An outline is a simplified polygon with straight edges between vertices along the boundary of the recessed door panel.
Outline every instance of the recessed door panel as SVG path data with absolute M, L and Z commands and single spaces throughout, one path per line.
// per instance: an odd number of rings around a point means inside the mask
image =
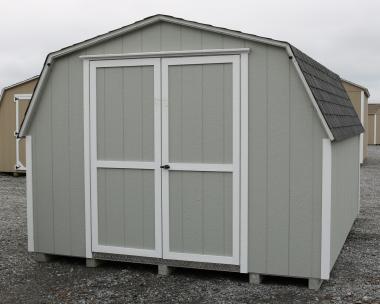
M 169 233 L 170 239 L 169 250 L 175 252 L 205 255 L 232 256 L 233 252 L 232 235 L 232 173 L 214 172 L 174 171 L 169 173 L 169 209 Z

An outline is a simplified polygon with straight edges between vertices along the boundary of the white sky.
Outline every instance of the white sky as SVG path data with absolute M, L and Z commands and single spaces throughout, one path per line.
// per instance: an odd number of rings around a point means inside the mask
M 344 78 L 368 87 L 372 101 L 380 101 L 380 1 L 374 0 L 264 0 L 260 1 L 232 0 L 195 0 L 185 1 L 163 0 L 91 0 L 0 0 L 0 87 L 17 82 L 40 73 L 45 58 L 48 53 L 80 41 L 131 23 L 148 16 L 160 13 L 237 30 L 276 39 L 288 41 Z

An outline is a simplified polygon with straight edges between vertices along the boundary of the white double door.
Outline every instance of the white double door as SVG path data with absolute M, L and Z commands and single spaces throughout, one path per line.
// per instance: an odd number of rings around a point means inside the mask
M 97 252 L 154 257 L 190 261 L 231 264 L 239 265 L 239 176 L 240 134 L 239 130 L 240 100 L 240 55 L 155 58 L 90 61 L 90 128 L 91 176 L 92 251 Z

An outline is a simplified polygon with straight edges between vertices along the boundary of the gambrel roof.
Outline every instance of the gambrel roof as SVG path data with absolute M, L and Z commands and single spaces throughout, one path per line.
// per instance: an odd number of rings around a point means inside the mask
M 70 46 L 49 54 L 46 59 L 40 78 L 20 130 L 20 136 L 25 136 L 42 87 L 49 71 L 49 67 L 52 61 L 57 58 L 88 47 L 101 42 L 106 41 L 152 24 L 159 22 L 166 22 L 190 27 L 200 29 L 225 35 L 285 48 L 297 71 L 324 127 L 326 132 L 331 140 L 339 141 L 362 133 L 364 130 L 351 102 L 341 82 L 340 77 L 287 42 L 267 38 L 228 29 L 222 28 L 165 15 L 155 15 L 126 26 Z

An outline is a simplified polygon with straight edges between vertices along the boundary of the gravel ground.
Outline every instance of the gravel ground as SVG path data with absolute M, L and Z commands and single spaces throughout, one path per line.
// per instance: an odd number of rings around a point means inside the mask
M 247 275 L 184 269 L 176 269 L 173 276 L 157 277 L 157 267 L 124 263 L 108 262 L 95 269 L 86 268 L 84 259 L 66 258 L 60 257 L 50 263 L 35 263 L 27 253 L 25 186 L 25 177 L 16 178 L 6 175 L 0 175 L 0 303 L 380 303 L 380 147 L 371 146 L 368 161 L 361 170 L 362 179 L 361 192 L 361 210 L 332 272 L 330 281 L 324 283 L 319 291 L 307 290 L 306 280 L 269 278 L 261 285 L 254 286 L 247 284 Z

